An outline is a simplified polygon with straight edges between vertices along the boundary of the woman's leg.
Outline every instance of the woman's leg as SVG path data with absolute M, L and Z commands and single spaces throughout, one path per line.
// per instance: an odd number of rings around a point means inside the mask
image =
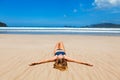
M 65 53 L 65 48 L 63 42 L 60 42 L 59 48 L 63 50 L 64 50 Z
M 63 43 L 64 42 L 60 42 L 58 43 L 57 43 L 54 50 L 54 55 L 56 51 L 56 50 L 60 49 L 64 50 L 65 53 L 65 49 Z

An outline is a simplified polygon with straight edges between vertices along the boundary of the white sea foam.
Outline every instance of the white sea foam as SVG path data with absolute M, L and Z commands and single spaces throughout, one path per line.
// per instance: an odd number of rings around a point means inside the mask
M 57 28 L 53 27 L 0 27 L 0 32 L 57 32 L 55 33 L 59 32 L 63 33 L 62 32 L 66 33 L 65 32 L 67 33 L 68 32 L 71 33 L 69 32 L 76 33 L 83 33 L 87 32 L 92 33 L 99 33 L 97 32 L 102 33 L 120 33 L 120 28 L 68 28 L 62 27 L 64 28 L 60 27 Z

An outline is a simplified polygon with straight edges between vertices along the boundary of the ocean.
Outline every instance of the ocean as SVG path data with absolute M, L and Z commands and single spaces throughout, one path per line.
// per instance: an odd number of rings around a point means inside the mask
M 111 35 L 120 36 L 120 28 L 78 28 L 64 27 L 0 27 L 0 34 L 61 34 L 76 35 Z

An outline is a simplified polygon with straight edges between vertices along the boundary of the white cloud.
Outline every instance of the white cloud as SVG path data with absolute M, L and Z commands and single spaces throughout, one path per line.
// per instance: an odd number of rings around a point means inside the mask
M 75 9 L 73 11 L 74 13 L 78 13 L 76 12 L 79 10 Z
M 105 8 L 116 7 L 120 7 L 120 0 L 96 0 L 93 2 L 94 3 L 92 4 L 98 8 Z

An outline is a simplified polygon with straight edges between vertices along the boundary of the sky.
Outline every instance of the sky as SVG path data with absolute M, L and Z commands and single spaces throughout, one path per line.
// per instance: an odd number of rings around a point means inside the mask
M 0 0 L 0 22 L 4 22 L 5 23 L 9 26 L 79 26 L 95 24 L 100 23 L 113 23 L 120 24 L 120 0 Z

